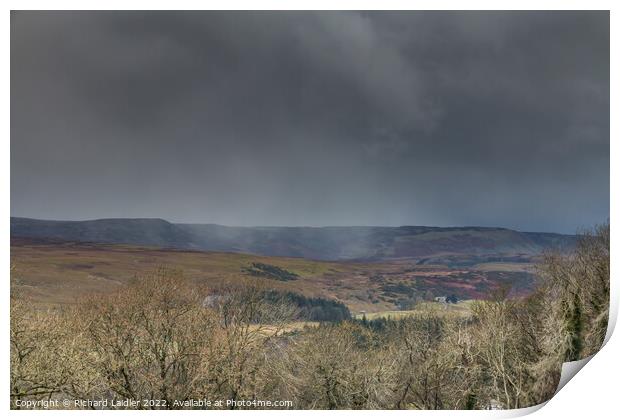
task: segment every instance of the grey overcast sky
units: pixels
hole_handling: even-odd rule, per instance
[[[69,220],[115,217],[160,217],[171,221],[248,225],[322,226],[329,225],[470,225],[511,227],[521,230],[571,232],[609,218],[609,13],[602,12],[12,12],[11,21],[11,215]]]

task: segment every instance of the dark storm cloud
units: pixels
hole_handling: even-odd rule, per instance
[[[604,220],[609,214],[609,17],[607,12],[432,12],[366,13],[94,12],[17,12],[12,14],[11,55],[11,198],[13,215],[61,219],[80,219],[104,217],[161,217],[174,221],[212,222],[235,225],[498,225],[528,230],[569,231]]]

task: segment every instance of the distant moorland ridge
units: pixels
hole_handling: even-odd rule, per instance
[[[56,221],[11,217],[11,237],[83,242],[139,245],[190,250],[237,252],[271,256],[299,257],[320,260],[382,260],[398,258],[427,258],[452,255],[536,255],[547,249],[571,249],[575,244],[577,236],[549,233],[521,232],[503,228],[473,227],[430,227],[420,226],[374,227],[232,227],[213,224],[196,224],[172,223],[162,219],[151,218],[129,219],[104,219],[84,221]]]

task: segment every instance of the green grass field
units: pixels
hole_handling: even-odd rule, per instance
[[[456,304],[445,304],[434,302],[425,302],[418,304],[413,310],[404,310],[400,311],[396,310],[360,313],[357,313],[353,316],[358,319],[362,319],[365,317],[369,320],[381,318],[392,319],[400,319],[406,317],[419,315],[425,313],[433,312],[441,315],[465,317],[471,315],[471,310],[470,308],[473,300],[467,300],[465,301],[461,301]]]

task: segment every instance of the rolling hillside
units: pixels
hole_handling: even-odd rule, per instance
[[[18,238],[33,238],[83,242],[138,245],[193,250],[236,252],[268,256],[296,257],[326,261],[351,260],[369,261],[408,258],[422,259],[428,258],[435,262],[449,265],[456,260],[467,260],[466,256],[475,257],[470,263],[508,261],[539,254],[545,249],[554,248],[566,249],[574,245],[576,237],[572,235],[522,232],[501,228],[465,227],[425,227],[419,226],[377,227],[231,227],[212,224],[176,224],[160,219],[103,219],[88,221],[51,221],[11,217],[11,236]]]
[[[57,240],[23,239],[12,238],[11,245],[12,286],[37,304],[71,304],[84,295],[109,292],[129,282],[133,277],[163,266],[182,270],[187,278],[209,289],[229,283],[258,281],[273,289],[291,292],[311,298],[324,298],[344,303],[354,312],[362,310],[371,312],[406,309],[419,300],[431,300],[436,296],[454,295],[461,299],[483,299],[495,288],[508,285],[514,295],[525,295],[532,291],[535,284],[532,265],[528,263],[488,263],[462,268],[452,268],[440,265],[419,265],[409,260],[395,260],[376,262],[343,261],[333,262],[284,257],[268,257],[236,253],[166,249],[142,246],[65,242]]]

